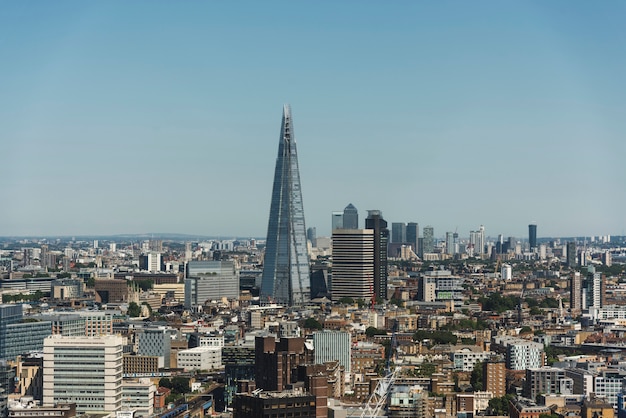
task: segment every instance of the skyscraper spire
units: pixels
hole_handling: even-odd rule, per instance
[[[310,279],[309,258],[307,250],[305,225],[296,146],[296,142],[294,138],[290,106],[284,105],[283,114],[273,187],[263,270],[261,292],[262,302],[272,301],[283,304],[294,305],[302,304],[310,299]]]

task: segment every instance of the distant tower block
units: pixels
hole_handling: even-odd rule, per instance
[[[261,293],[262,302],[273,302],[290,305],[300,305],[310,300],[310,272],[305,223],[297,155],[296,142],[294,137],[290,107],[284,106],[278,153],[276,163],[262,278]]]
[[[529,245],[531,249],[531,250],[537,248],[537,225],[534,223],[532,223],[528,225],[529,231]]]

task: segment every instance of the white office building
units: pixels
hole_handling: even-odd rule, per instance
[[[122,395],[123,349],[126,340],[122,336],[109,335],[94,337],[84,337],[53,335],[44,340],[43,395],[43,404],[49,405],[59,403],[76,403],[77,412],[92,412],[99,411],[114,412],[121,409]]]
[[[477,346],[464,347],[451,353],[451,359],[454,364],[454,370],[458,371],[471,372],[473,371],[476,364],[487,360],[493,356],[492,352],[483,350]]]
[[[504,336],[494,338],[494,342],[506,348],[506,368],[512,370],[518,370],[537,369],[543,367],[545,358],[544,348],[543,344],[513,337]]]
[[[154,413],[154,397],[156,390],[156,388],[149,378],[141,378],[139,379],[124,379],[122,386],[122,407],[126,410],[131,410],[135,411],[135,418],[144,417],[151,417]]]
[[[183,368],[185,371],[194,370],[214,370],[222,367],[222,348],[216,347],[201,346],[185,350],[182,350],[177,353],[177,364],[179,368]]]

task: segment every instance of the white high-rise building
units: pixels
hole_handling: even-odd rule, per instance
[[[357,299],[370,300],[374,291],[374,229],[357,229],[353,230],[341,229],[335,229],[332,235],[332,300],[336,301],[346,297]]]
[[[504,280],[512,280],[512,266],[509,264],[503,264],[501,268],[501,278]]]
[[[126,342],[122,336],[109,335],[94,337],[75,337],[56,335],[51,335],[44,340],[43,395],[43,404],[51,405],[58,403],[76,403],[77,412],[101,411],[116,412],[122,408],[122,399],[123,346]]]

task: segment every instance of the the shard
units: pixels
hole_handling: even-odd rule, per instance
[[[266,243],[261,288],[261,303],[276,303],[290,305],[300,305],[310,300],[310,271],[302,197],[297,154],[290,108],[284,106],[278,152],[276,163]]]

